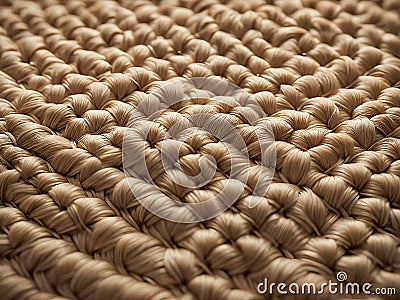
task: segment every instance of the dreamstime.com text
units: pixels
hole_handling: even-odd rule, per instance
[[[375,289],[371,283],[363,283],[347,282],[347,273],[342,271],[336,274],[337,282],[330,280],[317,286],[315,283],[304,283],[300,284],[294,282],[289,284],[281,282],[282,283],[269,282],[265,277],[263,282],[258,283],[257,288],[258,293],[263,294],[288,295],[292,294],[293,295],[315,295],[327,293],[335,295],[396,295],[396,289],[393,287],[375,287]]]

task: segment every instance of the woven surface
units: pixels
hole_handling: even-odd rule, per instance
[[[400,0],[373,1],[217,1],[70,1],[47,0],[35,1],[1,1],[0,23],[0,299],[263,299],[255,287],[265,278],[273,282],[311,282],[319,284],[335,278],[338,271],[346,272],[351,282],[370,282],[376,287],[395,287],[400,294],[400,37]],[[126,182],[122,166],[122,146],[125,129],[138,104],[161,83],[178,77],[209,77],[227,80],[250,93],[265,113],[275,135],[276,169],[269,189],[256,207],[250,208],[251,184],[230,209],[216,217],[200,223],[184,224],[163,220],[145,209],[135,198]],[[155,137],[145,148],[146,160],[157,184],[164,193],[175,196],[183,202],[201,202],[218,192],[229,174],[220,171],[211,184],[200,189],[183,188],[169,181],[158,165],[160,154]],[[226,109],[212,102],[193,101],[165,116],[154,128],[154,136],[168,129],[181,115],[201,113],[224,113],[235,126],[241,126],[241,134],[248,144],[252,143],[251,127],[246,125],[237,109]],[[180,159],[189,171],[195,170],[205,149],[223,157],[217,162],[223,165],[225,160],[212,137],[202,136],[187,143],[192,151],[182,152]],[[258,176],[256,147],[252,158],[253,178]],[[317,298],[299,294],[295,299]],[[345,296],[323,295],[323,299]]]

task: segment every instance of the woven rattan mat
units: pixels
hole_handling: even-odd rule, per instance
[[[190,299],[219,300],[279,298],[302,299],[398,298],[400,293],[400,0],[357,1],[271,0],[164,0],[79,1],[73,0],[1,1],[0,24],[0,299]],[[151,211],[140,198],[162,207],[166,198],[191,204],[204,202],[219,194],[233,177],[231,158],[242,154],[227,151],[223,141],[206,130],[208,125],[222,132],[228,127],[218,125],[213,119],[229,124],[245,143],[249,154],[248,177],[233,204],[211,218],[184,223],[171,220]],[[213,94],[200,89],[184,101],[169,106],[154,120],[145,119],[162,102],[157,91],[176,78],[197,78],[232,84],[247,97],[240,105],[229,105],[224,90]],[[135,114],[144,119],[150,134],[142,139],[143,150],[127,156],[129,160],[143,155],[153,185],[133,175],[130,186],[123,164],[124,136]],[[275,288],[280,283],[293,288],[308,283],[320,288],[327,282],[371,284],[372,288],[355,295],[348,291],[325,291],[319,295],[297,291],[296,295],[282,293]],[[168,131],[179,122],[188,130],[188,117],[202,115],[191,136],[178,145],[166,142]],[[173,180],[200,173],[209,162],[216,170],[206,184],[194,187]],[[161,152],[163,144],[178,150],[176,159],[182,169],[164,168]],[[261,147],[256,132],[261,120],[269,124],[274,139],[266,150]],[[272,146],[275,150],[274,172],[265,175],[260,157]],[[180,95],[180,87],[162,92],[173,100]],[[263,193],[255,192],[255,181],[268,189]],[[391,292],[397,288],[397,296],[377,295]],[[171,215],[178,216],[181,210],[170,209]]]

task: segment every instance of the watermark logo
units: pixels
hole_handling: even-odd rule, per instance
[[[341,271],[337,273],[336,276],[337,281],[342,282],[347,280],[348,276],[346,272]]]
[[[122,151],[124,172],[131,190],[136,198],[147,210],[164,219],[182,223],[192,223],[204,221],[217,216],[233,205],[246,189],[253,196],[248,204],[251,208],[257,205],[265,194],[272,179],[276,157],[274,135],[263,110],[253,96],[238,87],[223,80],[206,78],[194,78],[186,79],[180,78],[158,88],[139,104],[131,118],[124,136]],[[169,179],[165,182],[190,190],[208,189],[208,185],[212,183],[218,171],[219,177],[224,176],[223,185],[212,189],[214,195],[205,201],[189,204],[173,194],[167,192],[154,182],[161,173]],[[199,156],[198,164],[200,171],[196,174],[188,174],[181,164],[182,156],[187,155],[188,148],[191,154]],[[200,146],[205,139],[211,140],[218,145],[219,152]],[[243,137],[243,127],[250,128],[251,136]],[[250,149],[258,149],[258,156],[253,158]],[[154,169],[154,160],[158,160],[160,168]],[[193,140],[197,141],[199,148],[193,147]],[[220,165],[222,160],[224,164],[223,171]],[[197,109],[186,109],[196,105]],[[227,159],[230,169],[226,170]],[[257,169],[256,176],[253,169]]]
[[[330,280],[317,285],[314,283],[298,283],[294,282],[289,284],[281,282],[282,283],[269,282],[265,277],[263,282],[258,283],[257,288],[258,293],[263,294],[288,295],[316,295],[321,294],[344,295],[396,295],[396,288],[392,287],[375,287],[370,283],[347,282],[348,275],[345,271],[341,271],[336,274],[336,282]]]

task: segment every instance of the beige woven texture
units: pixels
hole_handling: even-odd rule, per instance
[[[400,0],[370,1],[257,0],[151,1],[76,1],[72,0],[14,1],[1,1],[0,21],[0,299],[183,299],[224,300],[269,298],[257,293],[256,285],[267,277],[270,282],[312,282],[318,284],[335,279],[338,271],[347,272],[349,282],[370,282],[376,287],[395,287],[400,294]],[[122,145],[125,127],[136,107],[155,87],[177,77],[211,77],[226,80],[251,93],[267,115],[275,136],[276,169],[271,185],[259,205],[250,209],[251,189],[244,192],[231,208],[213,219],[199,223],[183,224],[163,220],[145,209],[132,194],[126,181],[122,166]],[[160,155],[156,139],[148,143],[145,153],[149,168],[162,191],[190,203],[204,201],[219,191],[230,174],[218,173],[210,185],[200,189],[183,188],[168,180],[160,166]],[[154,128],[154,136],[166,130],[178,119],[177,114],[226,113],[237,127],[244,122],[236,109],[227,110],[212,102],[193,102],[173,114],[166,115]],[[212,137],[203,136],[188,142],[195,152],[182,154],[180,160],[187,170],[196,170],[204,148],[213,149],[221,164],[230,159],[214,146]],[[251,125],[242,128],[241,134],[248,144],[252,143]],[[298,295],[290,299],[316,299],[316,296]],[[319,299],[352,297],[324,294]],[[257,147],[253,147],[252,158],[257,167]],[[258,171],[255,166],[253,177],[249,179],[249,188]]]

